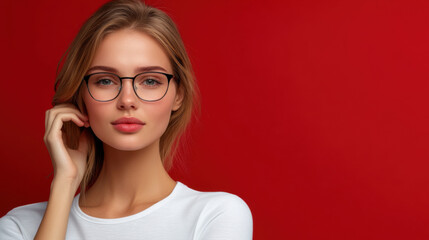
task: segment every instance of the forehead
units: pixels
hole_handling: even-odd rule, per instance
[[[104,66],[116,69],[118,74],[125,75],[135,74],[138,73],[138,69],[149,66],[159,66],[165,69],[170,73],[172,72],[171,65],[168,57],[161,45],[150,36],[142,32],[129,29],[123,29],[109,34],[102,40],[96,51],[90,67],[99,66]]]

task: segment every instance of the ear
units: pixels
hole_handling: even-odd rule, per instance
[[[183,90],[180,86],[177,90],[173,105],[172,111],[176,111],[181,107],[184,95]]]

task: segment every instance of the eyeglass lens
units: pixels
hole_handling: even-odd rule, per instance
[[[155,101],[160,99],[167,93],[168,87],[169,82],[167,76],[163,74],[159,73],[143,73],[136,76],[134,82],[134,90],[136,94],[140,99],[148,101]],[[88,80],[88,89],[91,95],[95,100],[102,101],[107,101],[112,100],[118,96],[120,92],[121,88],[121,79],[117,76],[113,74],[105,73],[97,73],[90,76]]]

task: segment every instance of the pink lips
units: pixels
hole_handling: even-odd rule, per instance
[[[132,118],[121,117],[123,118],[118,119],[115,121],[111,123],[115,129],[121,132],[130,133],[136,132],[142,128],[145,124],[136,118],[130,117]]]

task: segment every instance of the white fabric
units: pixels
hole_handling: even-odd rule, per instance
[[[78,204],[79,200],[79,194],[74,198],[69,218],[66,236],[66,240],[77,239],[115,239],[182,240],[247,240],[252,239],[253,226],[251,213],[245,202],[235,195],[223,192],[202,192],[196,191],[177,181],[176,186],[169,196],[141,212],[130,216],[113,219],[105,219],[92,217],[82,212]],[[33,239],[37,231],[45,211],[47,202],[42,202],[15,208],[6,215],[0,219],[0,240],[19,239]]]

